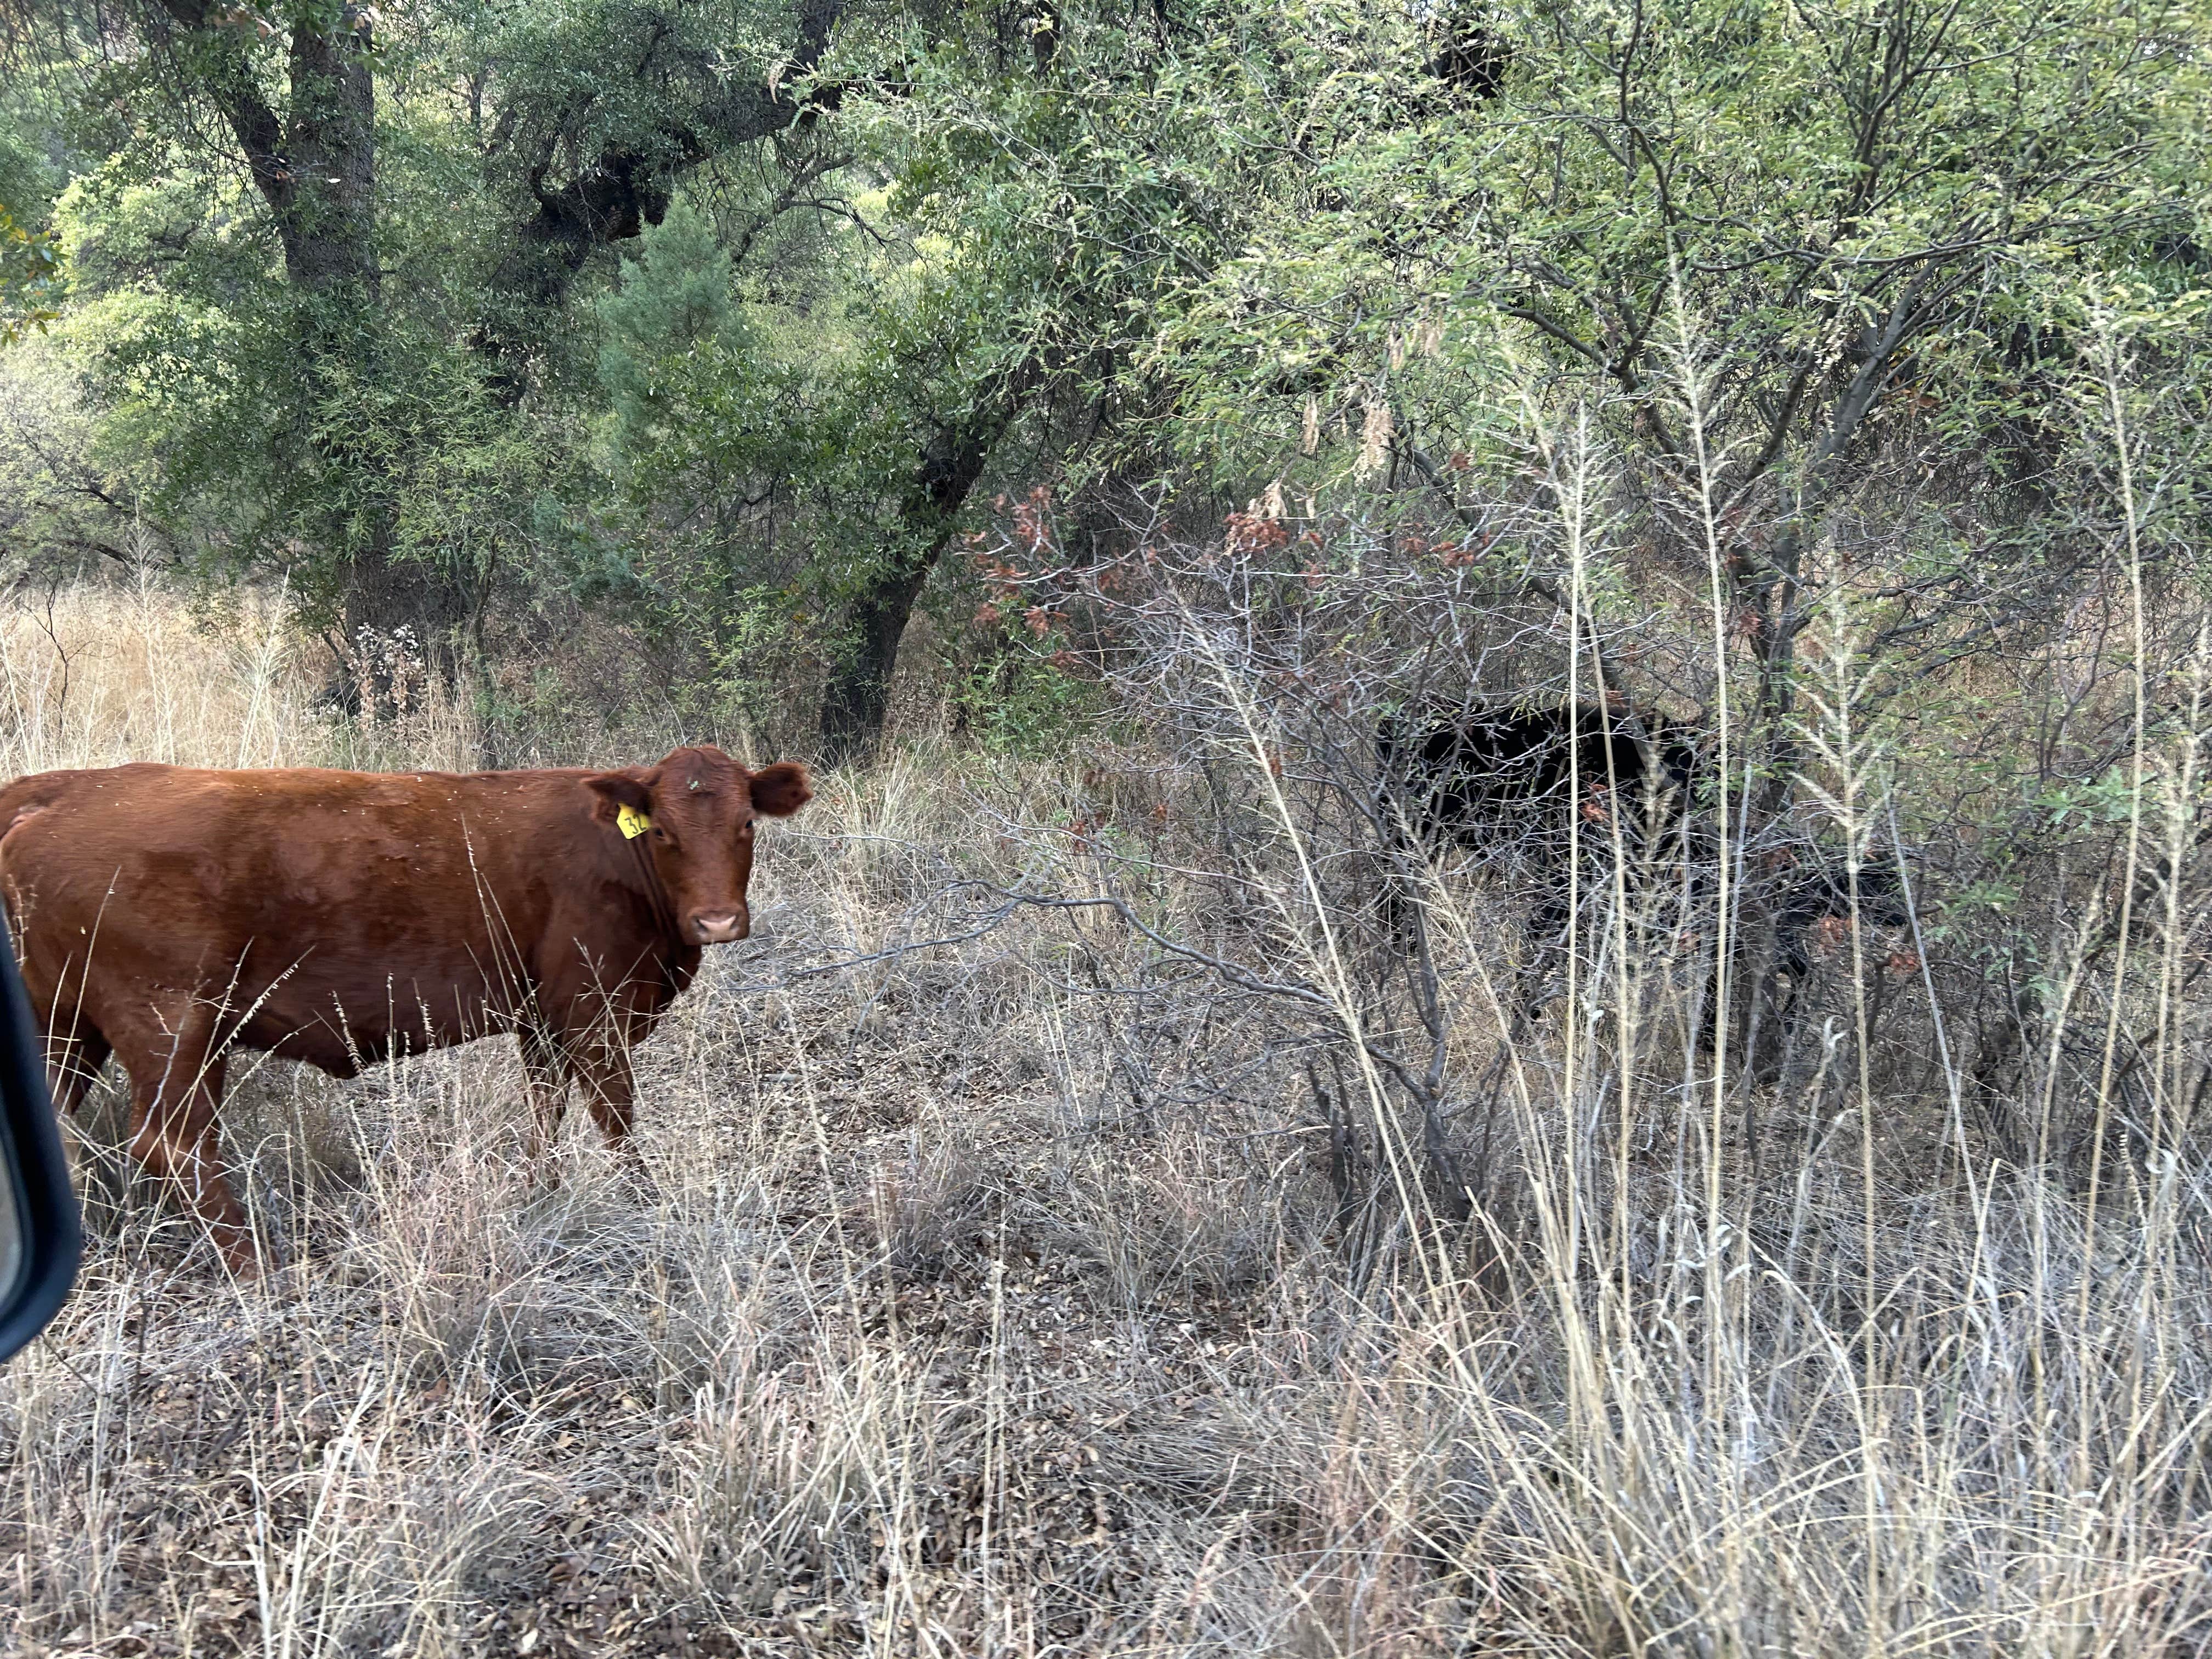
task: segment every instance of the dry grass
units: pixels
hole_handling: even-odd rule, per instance
[[[1532,1037],[1505,1072],[1527,1180],[1498,1230],[1341,1224],[1311,1103],[1277,1072],[1188,1108],[1179,1080],[1237,1058],[1237,1030],[1152,1032],[1142,1087],[1126,1064],[1146,1010],[1103,993],[1143,951],[1127,929],[1030,914],[968,942],[803,978],[794,969],[933,934],[921,903],[954,872],[1088,891],[1098,877],[1081,837],[1045,833],[1081,787],[1052,769],[935,751],[836,779],[764,854],[756,942],[726,952],[641,1057],[642,1169],[624,1173],[572,1128],[550,1188],[519,1170],[520,1073],[503,1044],[395,1064],[345,1086],[273,1063],[246,1071],[225,1124],[256,1220],[283,1265],[257,1286],[232,1285],[185,1219],[120,1169],[112,1081],[93,1101],[78,1150],[94,1242],[78,1294],[50,1334],[0,1375],[0,1640],[22,1653],[333,1656],[510,1653],[2178,1655],[2205,1650],[2212,1576],[2204,1462],[2212,1390],[2212,1186],[2203,1163],[2168,1157],[2087,1230],[2079,1199],[2032,1173],[1970,1165],[1861,1194],[1855,1120],[1827,1124],[1790,1177],[1747,1186],[1695,1096],[1654,1089],[1636,1146],[1607,1127],[1613,1081]],[[470,723],[434,694],[374,724],[316,714],[315,678],[269,607],[198,621],[152,590],[77,597],[0,632],[10,770],[143,757],[232,763],[465,764]],[[1166,917],[1202,900],[1164,876],[1151,900]],[[1498,1024],[1475,1017],[1465,1046],[1487,1063]]]

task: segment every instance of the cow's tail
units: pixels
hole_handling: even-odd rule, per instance
[[[21,777],[0,789],[0,846],[22,824],[54,804],[58,789],[58,781],[47,774]]]
[[[46,775],[21,777],[0,790],[0,859],[3,859],[8,842],[29,821],[54,805],[58,792],[57,781]]]
[[[27,823],[55,805],[58,792],[58,781],[46,774],[21,777],[0,790],[0,905],[3,905],[10,927],[19,927],[21,921],[20,885],[21,847],[20,833]]]

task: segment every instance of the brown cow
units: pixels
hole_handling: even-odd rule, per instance
[[[231,1265],[251,1273],[254,1248],[220,1163],[216,1124],[228,1047],[262,1050],[344,1077],[381,1058],[512,1031],[519,1036],[540,1142],[556,1128],[572,1077],[610,1140],[621,1144],[632,1124],[630,1054],[694,975],[703,945],[746,938],[756,817],[790,815],[811,795],[805,769],[786,762],[751,774],[716,747],[678,748],[651,769],[380,775],[311,769],[216,772],[149,764],[27,775],[0,791],[0,878],[33,1006],[45,1027],[58,1107],[73,1112],[112,1052],[131,1074],[132,1152],[149,1172],[177,1179]]]

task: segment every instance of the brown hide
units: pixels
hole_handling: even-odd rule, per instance
[[[702,945],[746,937],[755,817],[793,813],[811,797],[804,769],[785,763],[750,775],[720,750],[680,748],[652,769],[390,775],[301,769],[222,772],[146,764],[27,775],[0,791],[0,877],[33,1006],[45,1029],[58,1107],[73,1112],[111,1051],[131,1075],[132,1151],[150,1173],[177,1178],[232,1264],[250,1271],[253,1248],[219,1162],[215,1127],[228,1047],[263,1050],[344,1077],[386,1055],[516,1033],[542,1136],[556,1126],[568,1081],[579,1080],[597,1121],[617,1144],[629,1130],[633,1093],[629,1055],[696,970]],[[625,806],[650,820],[635,838],[620,827]]]

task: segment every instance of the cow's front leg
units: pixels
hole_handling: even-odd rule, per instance
[[[611,1146],[619,1151],[629,1148],[634,1122],[635,1082],[629,1046],[614,1032],[602,1030],[587,1038],[579,1051],[572,1050],[572,1064],[582,1087],[585,1103]]]
[[[543,1006],[561,1012],[547,1021],[556,1037],[568,1074],[580,1085],[584,1103],[611,1146],[620,1151],[629,1146],[635,1111],[635,1089],[631,1051],[651,1033],[670,1000],[670,990],[660,976],[636,971],[616,980],[593,963],[591,974],[571,985],[552,984],[541,992]]]

